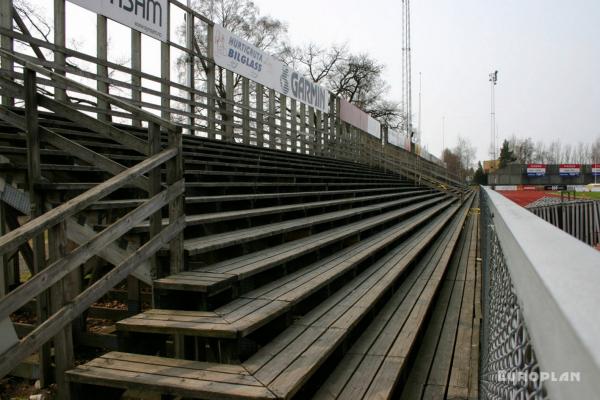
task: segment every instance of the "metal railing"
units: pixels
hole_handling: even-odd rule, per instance
[[[530,211],[541,218],[575,237],[591,246],[597,246],[600,242],[600,201],[586,200],[577,200],[555,204],[531,207],[527,207]]]
[[[483,271],[482,298],[483,318],[481,335],[480,392],[481,399],[595,399],[600,391],[600,320],[597,307],[600,302],[600,253],[537,217],[488,188],[483,188],[481,196],[481,231]]]

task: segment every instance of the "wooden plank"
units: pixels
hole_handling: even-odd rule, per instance
[[[118,189],[130,183],[131,181],[159,165],[174,157],[177,153],[177,149],[166,149],[160,153],[143,161],[135,166],[96,186],[90,190],[45,213],[42,217],[36,218],[19,228],[0,238],[0,253],[8,252],[16,250],[18,246],[60,221],[72,216],[86,207]]]
[[[45,96],[38,94],[38,101],[40,105],[51,110],[60,115],[76,123],[86,127],[129,148],[133,149],[144,155],[148,155],[148,150],[147,146],[144,142],[133,135],[115,127],[109,123],[98,120],[83,113],[76,111],[71,107],[58,102]]]
[[[142,81],[139,73],[141,72],[142,66],[141,32],[131,28],[131,69],[132,67],[131,82],[132,86],[131,93],[131,97],[133,104],[139,104],[142,100],[142,90],[140,89],[142,85]],[[137,127],[142,127],[142,121],[138,118],[132,118],[132,126]]]
[[[257,147],[264,148],[264,127],[263,123],[264,119],[264,111],[263,107],[264,101],[264,85],[256,83],[256,133]]]
[[[216,127],[216,106],[215,99],[217,98],[216,87],[216,66],[212,60],[214,59],[214,26],[210,24],[207,27],[207,55],[210,61],[206,63],[205,71],[207,79],[207,116],[208,138],[215,139]]]
[[[13,6],[13,0],[6,0],[1,2],[0,3],[0,27],[6,29],[13,30],[13,13],[15,14]],[[2,35],[0,38],[0,48],[10,53],[12,53],[14,49],[14,42],[12,38],[6,35]],[[3,70],[12,72],[14,69],[14,62],[8,57],[4,56],[0,59]],[[14,99],[5,93],[2,96],[2,105],[9,106],[14,106]]]
[[[43,199],[36,185],[41,181],[39,122],[38,117],[38,106],[36,92],[36,73],[27,69],[24,71],[25,107],[27,142],[28,182],[31,208],[30,215],[33,220],[39,219],[43,212]],[[34,265],[33,277],[43,271],[46,266],[46,252],[43,232],[45,230],[41,229],[31,235],[27,239],[33,239]],[[40,379],[42,384],[48,384],[52,381],[51,370],[50,346],[46,343],[40,350]],[[50,300],[48,292],[40,292],[36,299],[36,314],[38,327],[48,316],[49,312]],[[27,241],[21,241],[17,245],[0,251],[0,253],[13,251]],[[9,238],[23,227],[14,230],[0,237],[0,242],[5,238]],[[10,296],[14,291],[0,301],[0,305],[10,303]],[[8,312],[5,317],[9,316]]]
[[[244,77],[242,80],[242,107],[243,105],[242,114],[242,140],[243,144],[248,145],[250,144],[250,83],[249,79]]]
[[[98,14],[97,19],[96,39],[97,45],[96,58],[106,61],[108,57],[108,38],[107,19],[105,16]],[[98,77],[97,81],[97,90],[102,93],[109,94],[109,87],[106,81],[108,77],[108,68],[104,65],[100,63],[97,63],[96,68],[96,72]],[[98,120],[106,122],[110,122],[110,115],[105,112],[109,110],[109,103],[103,98],[97,98],[97,107],[99,112],[97,114]]]
[[[65,378],[65,372],[74,366],[74,355],[72,331],[72,324],[66,324],[64,328],[54,337],[55,378],[57,385],[59,399],[70,399],[70,393]],[[67,242],[64,222],[61,222],[50,229],[48,234],[49,250],[49,262],[55,262],[65,257]],[[73,280],[69,280],[65,278],[58,281],[51,289],[51,312],[55,313],[67,302],[71,300],[74,295],[79,294],[74,290],[78,285]],[[48,267],[44,272],[51,270]]]
[[[171,199],[183,191],[183,184],[181,183],[162,192],[114,223],[102,232],[95,235],[92,240],[79,247],[64,257],[59,257],[49,266],[35,275],[25,284],[16,289],[5,297],[0,303],[0,316],[8,316],[24,305],[32,298],[38,295],[84,263],[90,258],[98,253],[106,246],[131,229],[132,222],[144,219],[165,205]]]
[[[226,69],[225,74],[226,78],[225,85],[225,112],[223,116],[224,123],[225,123],[223,140],[229,142],[235,142],[234,135],[234,105],[235,101],[234,96],[234,75],[232,71]]]
[[[144,373],[108,369],[95,367],[80,366],[68,373],[71,382],[105,385],[130,389],[137,389],[141,387],[145,389],[169,394],[173,393],[186,397],[190,397],[210,399],[221,399],[225,398],[238,399],[269,399],[276,398],[266,388],[259,386],[242,385],[194,379],[173,377]]]
[[[111,288],[115,286],[134,270],[137,266],[168,243],[182,230],[185,223],[182,218],[174,224],[169,225],[157,236],[151,239],[125,261],[106,274],[98,281],[89,287],[58,312],[42,322],[40,326],[20,341],[20,343],[9,350],[0,355],[0,375],[4,375],[10,371],[11,367],[15,365],[36,350],[54,336],[70,322],[101,297]]]

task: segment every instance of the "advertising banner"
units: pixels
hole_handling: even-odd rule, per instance
[[[544,188],[544,190],[549,191],[563,191],[567,190],[567,185],[545,185]]]
[[[565,177],[577,177],[580,175],[581,165],[579,164],[560,164],[559,168],[559,172],[560,176]]]
[[[214,25],[214,59],[216,64],[231,71],[250,79],[289,97],[297,100],[325,113],[329,113],[329,94],[328,90],[301,75],[267,53],[235,35],[219,25]]]
[[[388,129],[388,143],[398,147],[404,147],[404,142],[401,143],[401,136],[399,132],[392,129]]]
[[[592,175],[595,176],[600,176],[600,164],[592,164]]]
[[[164,42],[168,40],[169,17],[168,0],[121,0],[117,1],[113,0],[68,0],[71,2],[91,11],[104,16],[154,38]]]
[[[527,169],[527,176],[534,177],[536,177],[545,176],[546,172],[546,168],[545,164],[528,164]]]
[[[367,132],[371,135],[375,137],[380,138],[381,136],[381,126],[379,122],[370,116],[368,116],[367,123]]]

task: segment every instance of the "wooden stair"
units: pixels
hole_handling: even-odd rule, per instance
[[[472,252],[475,225],[469,211],[477,205],[474,195],[458,196],[419,185],[399,175],[350,162],[187,136],[184,140],[186,227],[184,233],[185,271],[170,275],[167,257],[160,258],[158,275],[153,282],[153,308],[117,322],[119,347],[68,372],[74,398],[118,399],[127,391],[139,391],[160,396],[215,399],[302,398],[390,398],[401,394],[405,383],[415,386],[411,393],[428,394],[422,374],[406,381],[411,369],[431,365],[432,357],[420,361],[421,334],[437,326],[429,336],[439,337],[440,313],[457,313],[448,306],[444,312],[437,303],[455,289],[446,289],[446,281],[455,282]],[[51,204],[59,204],[107,179],[108,174],[46,144],[41,151],[45,179],[41,184]],[[112,162],[127,166],[144,158],[72,122],[42,112],[40,123],[76,143],[82,143]],[[109,198],[94,204],[82,218],[88,227],[100,230],[147,199],[147,193],[132,184],[117,191]],[[0,151],[10,162],[0,164],[0,172],[16,184],[23,184],[26,168],[25,136],[11,125],[0,123]],[[465,367],[468,374],[473,365],[451,358],[451,386],[461,388]],[[139,223],[126,236],[133,243],[142,243],[150,233],[150,223]],[[148,138],[144,129],[114,124],[118,129],[141,138]],[[462,346],[473,338],[463,328],[458,335]],[[461,321],[469,323],[469,313],[460,311]]]

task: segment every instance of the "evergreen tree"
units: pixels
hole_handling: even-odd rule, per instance
[[[500,152],[499,161],[499,167],[502,168],[506,167],[508,164],[516,160],[514,156],[513,151],[511,151],[509,146],[509,142],[505,139],[503,142]]]
[[[487,185],[488,177],[488,176],[484,171],[481,163],[479,160],[478,165],[478,166],[474,173],[473,178],[473,183],[483,185]]]

